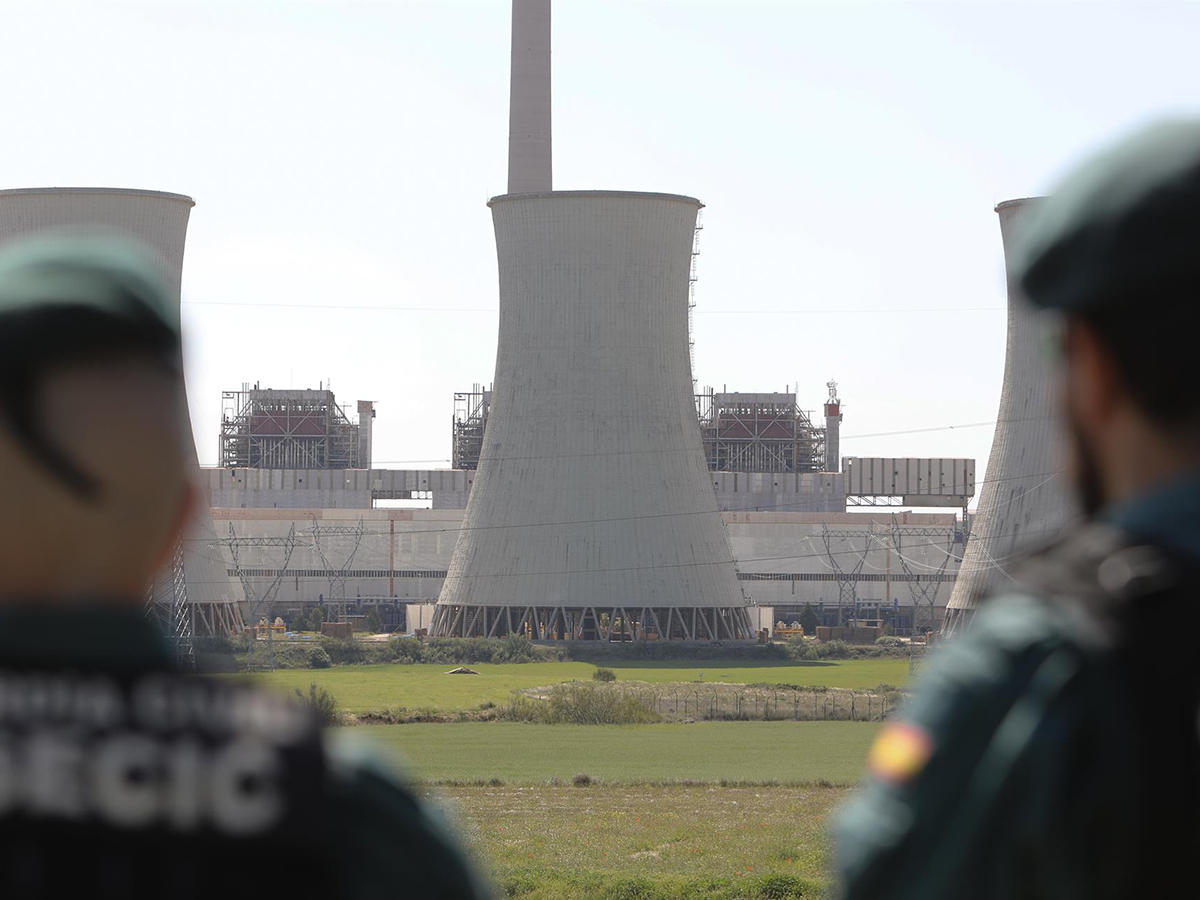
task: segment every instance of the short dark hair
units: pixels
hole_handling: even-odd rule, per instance
[[[1165,427],[1186,429],[1200,435],[1200,387],[1197,382],[1200,354],[1196,347],[1196,323],[1200,321],[1195,301],[1181,300],[1166,303],[1160,298],[1146,297],[1143,302],[1106,303],[1072,311],[1068,314],[1088,326],[1111,355],[1122,381],[1142,411],[1153,421]]]

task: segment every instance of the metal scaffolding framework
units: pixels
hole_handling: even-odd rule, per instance
[[[715,471],[758,472],[819,472],[825,470],[826,430],[814,425],[810,414],[798,407],[795,393],[715,393],[709,388],[696,396],[703,444],[709,469]]]
[[[456,392],[454,396],[454,410],[452,424],[452,468],[459,470],[472,470],[477,469],[482,448],[484,431],[491,403],[491,391],[476,383],[471,392]]]
[[[798,408],[795,393],[715,393],[709,388],[694,396],[707,465],[713,471],[760,472],[820,472],[825,470],[826,429],[814,425],[810,413]],[[491,406],[491,391],[476,383],[473,390],[455,393],[452,426],[452,468],[472,471],[478,467],[484,432]]]
[[[747,607],[590,607],[499,606],[440,604],[434,614],[432,633],[454,637],[502,637],[510,635],[524,635],[533,640],[627,642],[648,640],[677,641],[753,640],[755,635]]]
[[[282,390],[251,388],[244,384],[241,390],[223,392],[219,458],[222,468],[243,467],[266,469],[351,469],[369,467],[369,459],[363,459],[364,442],[360,441],[360,423],[350,418],[338,404],[332,391],[327,389]]]

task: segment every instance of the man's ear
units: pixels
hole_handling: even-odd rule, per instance
[[[191,478],[185,479],[178,507],[169,530],[169,538],[160,549],[155,562],[155,571],[160,572],[166,569],[170,563],[175,551],[177,544],[182,537],[195,512],[198,501],[198,492]]]
[[[1080,318],[1069,315],[1064,323],[1063,336],[1066,360],[1066,386],[1078,425],[1082,426],[1091,432],[1104,428],[1111,420],[1119,404],[1121,389],[1114,359],[1093,328]]]

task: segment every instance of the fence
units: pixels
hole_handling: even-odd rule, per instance
[[[884,719],[899,707],[903,696],[898,692],[881,692],[836,690],[814,691],[783,689],[758,690],[724,685],[654,689],[640,685],[620,688],[633,695],[649,708],[665,718],[675,720],[781,720],[810,721],[814,720],[879,721]]]

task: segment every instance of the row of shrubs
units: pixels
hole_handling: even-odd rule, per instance
[[[268,653],[273,656],[275,669],[326,668],[337,665],[394,663],[399,664],[425,663],[451,665],[483,663],[511,663],[561,661],[569,657],[564,649],[536,645],[524,636],[514,635],[499,639],[468,638],[464,639],[448,638],[420,640],[409,638],[396,638],[385,641],[361,642],[351,638],[319,637],[311,641],[275,641],[269,649],[264,641],[256,642],[253,653],[255,666],[267,665]],[[233,637],[209,637],[196,639],[195,646],[198,667],[203,671],[237,671],[245,668],[250,647],[248,636],[244,634]]]
[[[520,634],[501,638],[437,638],[433,639],[395,638],[386,641],[362,642],[353,639],[321,636],[309,642],[275,641],[270,649],[260,640],[254,647],[254,666],[266,666],[269,652],[275,668],[291,669],[318,668],[355,664],[448,664],[549,662],[570,660],[591,661],[654,659],[707,660],[770,659],[808,661],[907,656],[907,645],[897,638],[881,637],[874,645],[858,646],[839,641],[819,642],[794,636],[784,644],[754,645],[726,644],[715,646],[681,645],[663,642],[645,642],[572,648],[536,644]],[[246,667],[249,645],[248,636],[196,638],[195,649],[200,671],[238,671]]]
[[[574,682],[552,686],[541,700],[518,694],[505,705],[498,708],[498,719],[545,724],[582,724],[597,725],[648,724],[661,721],[662,717],[640,699],[625,692],[605,689],[599,685],[580,682]]]

